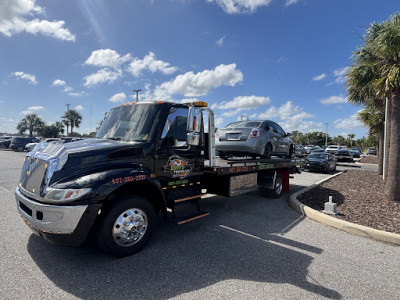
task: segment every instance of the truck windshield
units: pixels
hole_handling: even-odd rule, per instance
[[[97,137],[103,139],[111,139],[129,142],[134,141],[140,141],[144,142],[153,140],[155,129],[160,119],[161,107],[160,105],[150,104],[134,104],[136,105],[122,106],[113,108],[107,115],[97,134]]]

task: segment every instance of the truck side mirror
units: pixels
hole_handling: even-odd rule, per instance
[[[201,110],[195,107],[190,107],[189,109],[188,116],[187,131],[189,132],[193,132],[200,133],[201,131],[201,123],[202,117]]]

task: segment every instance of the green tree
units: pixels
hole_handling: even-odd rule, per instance
[[[43,127],[41,131],[41,135],[46,138],[58,138],[60,134],[64,133],[64,125],[60,122],[56,122],[55,124],[47,125]]]
[[[369,135],[376,135],[378,142],[377,149],[378,147],[378,174],[381,175],[383,174],[383,153],[384,121],[384,107],[376,107],[373,102],[369,102],[363,110],[359,112],[358,117],[369,129]]]
[[[391,16],[390,19],[380,23],[372,23],[364,36],[364,45],[357,50],[354,55],[354,63],[349,72],[347,84],[350,98],[355,102],[363,103],[366,101],[371,102],[371,95],[375,94],[378,102],[387,99],[387,112],[386,119],[388,131],[387,140],[388,147],[386,154],[387,159],[386,164],[384,196],[384,200],[400,200],[400,135],[399,136],[400,128],[400,14],[398,13]],[[365,84],[364,88],[360,84],[363,80]],[[371,90],[370,92],[364,91],[367,89]],[[357,79],[356,75],[361,77]],[[356,98],[357,93],[360,95]]]
[[[351,134],[353,133],[349,134],[348,133],[348,137],[347,135],[349,142],[349,146],[352,147],[353,145],[353,140],[355,136],[355,134]]]
[[[34,132],[40,132],[41,130],[45,125],[43,121],[38,115],[34,114],[28,114],[18,123],[17,128],[17,129],[22,136],[26,132],[24,131],[29,131],[29,136],[32,137]]]
[[[82,116],[81,115],[78,111],[71,109],[72,110],[67,110],[67,112],[62,116],[63,122],[67,127],[67,136],[68,134],[68,127],[69,125],[71,129],[70,133],[73,134],[73,131],[74,127],[79,128],[80,124],[82,120]]]

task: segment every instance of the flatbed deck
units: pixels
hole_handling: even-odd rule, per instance
[[[228,159],[230,160],[217,159],[216,162],[217,166],[212,167],[205,165],[204,171],[216,175],[242,174],[255,172],[264,170],[268,170],[299,167],[304,164],[305,160],[304,159],[294,158],[289,159],[287,158],[276,158],[274,157],[270,159]]]

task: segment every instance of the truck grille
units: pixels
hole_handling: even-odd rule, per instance
[[[34,194],[39,195],[42,187],[45,175],[47,169],[47,165],[46,161],[39,159],[35,158],[27,157],[25,161],[22,169],[20,181],[23,188],[28,191]]]

